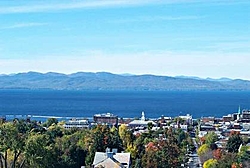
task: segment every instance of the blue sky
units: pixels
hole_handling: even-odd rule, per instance
[[[180,75],[218,78],[223,77],[250,79],[249,67],[250,63],[250,1],[246,0],[85,0],[79,1],[75,0],[69,1],[63,0],[45,1],[15,1],[1,0],[0,5],[0,74],[6,74],[31,71],[71,73],[80,71],[91,72],[106,71],[114,73],[151,74],[159,75],[176,76]]]

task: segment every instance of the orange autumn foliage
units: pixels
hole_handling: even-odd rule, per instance
[[[216,160],[220,160],[222,156],[222,152],[221,149],[217,149],[213,151],[213,155]]]

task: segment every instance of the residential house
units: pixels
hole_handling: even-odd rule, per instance
[[[108,168],[130,168],[131,166],[131,160],[130,153],[117,153],[117,149],[113,149],[111,152],[109,148],[108,149],[107,147],[106,152],[96,152],[95,155],[94,160],[92,166],[95,168],[101,167]]]

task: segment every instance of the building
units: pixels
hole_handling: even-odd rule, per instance
[[[118,116],[110,113],[105,113],[107,114],[98,114],[94,115],[93,119],[95,123],[105,125],[113,126],[117,126],[118,124]]]
[[[242,113],[242,119],[250,119],[250,110],[243,110]]]
[[[86,128],[86,129],[90,128],[90,125],[89,120],[85,119],[80,119],[74,118],[70,120],[65,123],[64,126],[65,129],[70,129],[75,128],[82,129]]]
[[[222,117],[223,118],[223,122],[229,122],[233,121],[234,117],[236,121],[237,117],[238,114],[234,114],[233,116],[230,114],[227,115]]]
[[[151,120],[146,120],[145,115],[145,114],[143,111],[142,114],[141,119],[135,120],[132,121],[128,124],[130,128],[134,128],[143,129],[147,128],[149,123],[152,123],[153,127],[154,126],[158,125],[153,121]]]
[[[215,117],[202,117],[201,119],[201,123],[207,125],[213,125],[215,121]]]
[[[188,124],[192,125],[193,124],[193,120],[191,115],[189,114],[188,114],[184,116],[180,116],[178,117],[185,121],[186,124]]]
[[[95,155],[94,160],[92,165],[94,168],[101,167],[101,166],[107,168],[130,168],[131,166],[131,162],[130,153],[117,153],[117,149],[113,149],[111,152],[109,148],[108,149],[107,147],[106,152],[96,152]]]

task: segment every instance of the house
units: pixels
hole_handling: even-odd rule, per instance
[[[95,168],[101,167],[108,168],[130,168],[131,164],[130,166],[131,162],[130,153],[117,153],[117,149],[113,149],[111,152],[109,148],[108,149],[107,147],[106,152],[96,152],[95,155],[94,160],[92,166]]]

